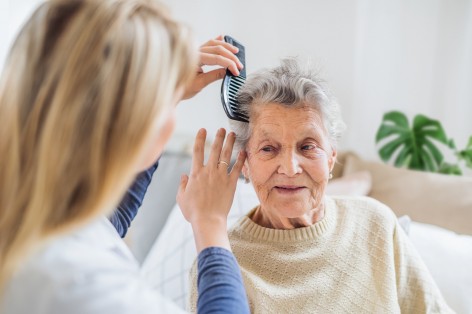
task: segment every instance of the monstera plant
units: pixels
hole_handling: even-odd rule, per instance
[[[406,115],[398,111],[393,111],[385,114],[376,135],[376,144],[380,144],[379,153],[381,159],[385,162],[392,160],[396,167],[405,167],[411,169],[425,171],[459,175],[463,174],[460,163],[464,162],[466,166],[472,168],[472,135],[465,149],[458,151],[453,140],[448,138],[440,122],[420,114],[415,116],[411,126]],[[443,149],[451,149],[457,158],[456,162],[452,163],[444,161]]]

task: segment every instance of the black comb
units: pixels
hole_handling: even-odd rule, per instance
[[[245,50],[244,46],[236,40],[228,35],[224,37],[225,42],[227,42],[240,49],[236,55],[244,67],[240,72],[240,76],[234,76],[228,69],[222,83],[221,90],[221,98],[224,110],[229,119],[245,122],[249,122],[249,117],[245,114],[241,112],[239,104],[237,101],[237,95],[239,90],[243,85],[245,83],[246,77]]]

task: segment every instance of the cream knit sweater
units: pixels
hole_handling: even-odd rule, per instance
[[[372,199],[364,197],[325,197],[326,210],[324,218],[313,226],[289,230],[278,230],[261,227],[245,216],[229,231],[232,249],[240,265],[252,313],[434,313],[452,313],[418,254],[399,225],[393,212],[384,205]],[[196,281],[196,268],[194,263],[191,274],[192,289],[190,300],[190,310],[194,312],[197,298]]]

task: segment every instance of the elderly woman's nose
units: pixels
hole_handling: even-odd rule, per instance
[[[286,150],[281,155],[280,153],[279,164],[278,173],[284,174],[288,176],[293,176],[297,174],[302,172],[302,170],[300,164],[299,156],[295,152]]]

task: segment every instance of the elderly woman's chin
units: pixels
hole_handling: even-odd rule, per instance
[[[294,227],[301,227],[310,225],[319,219],[311,219],[315,216],[318,218],[323,218],[320,212],[323,193],[320,191],[314,192],[307,188],[301,188],[291,189],[286,187],[282,188],[272,188],[265,199],[259,197],[261,202],[260,206],[253,217],[255,222],[263,226],[278,229],[290,229]],[[295,225],[282,223],[292,219],[300,220],[300,224]]]

